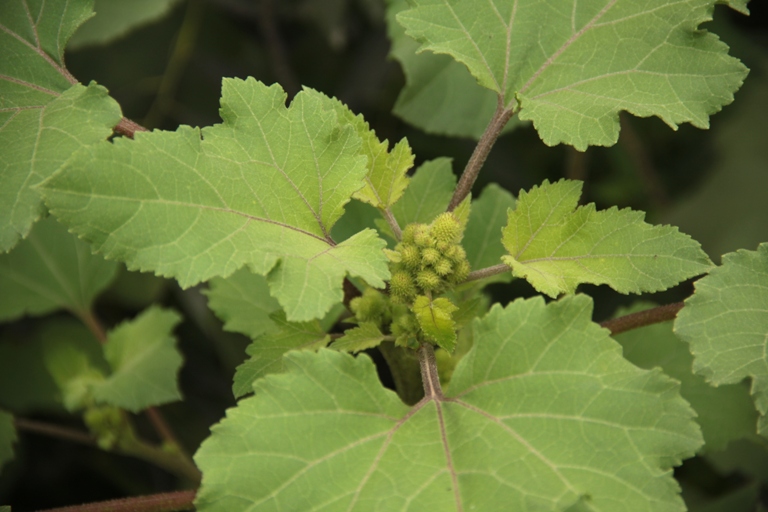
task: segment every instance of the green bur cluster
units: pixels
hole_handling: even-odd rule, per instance
[[[412,305],[418,295],[432,296],[442,293],[450,287],[463,282],[469,274],[470,266],[467,260],[466,253],[459,243],[463,235],[463,227],[454,214],[447,212],[440,215],[429,225],[418,223],[409,224],[403,231],[401,242],[397,245],[391,256],[393,263],[390,291],[393,302]]]

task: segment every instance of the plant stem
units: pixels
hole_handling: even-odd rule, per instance
[[[502,274],[511,270],[509,266],[502,263],[489,267],[470,272],[467,278],[464,282],[467,282],[481,279],[495,275]]]
[[[91,332],[98,341],[102,344],[106,343],[107,339],[107,334],[102,324],[92,311],[86,311],[84,312],[75,312],[75,314]]]
[[[421,374],[424,390],[425,398],[441,400],[445,398],[442,392],[434,350],[431,344],[423,342],[418,351]]]
[[[16,417],[14,420],[14,424],[17,430],[32,432],[55,438],[61,439],[91,446],[96,446],[96,439],[89,433],[74,429],[57,425]]]
[[[392,375],[398,395],[404,403],[411,405],[415,404],[423,398],[423,391],[421,381],[419,365],[417,361],[413,356],[411,351],[407,351],[400,347],[395,346],[394,343],[385,341],[377,347],[387,363]]]
[[[114,132],[121,135],[126,136],[133,139],[136,132],[143,132],[148,130],[134,121],[127,118],[123,117],[117,125],[113,129]]]
[[[646,310],[605,321],[600,323],[601,327],[605,328],[610,330],[612,335],[617,334],[638,328],[675,319],[677,314],[684,306],[684,302],[678,302]]]
[[[508,110],[504,108],[503,101],[503,96],[500,95],[496,111],[477,144],[474,151],[465,167],[459,182],[448,206],[447,211],[453,211],[470,192],[473,185],[487,157],[506,124],[515,113],[515,109]]]
[[[383,209],[385,210],[380,210],[384,218],[392,230],[395,237],[398,242],[402,237],[402,231],[396,219],[389,208]]]
[[[86,504],[49,509],[40,512],[172,512],[186,510],[192,510],[196,491],[190,490],[157,494],[98,502]]]
[[[201,473],[191,460],[174,451],[169,451],[162,447],[152,445],[144,441],[135,438],[134,440],[119,444],[116,450],[120,453],[136,457],[151,463],[187,480],[195,485],[199,485],[202,477]]]

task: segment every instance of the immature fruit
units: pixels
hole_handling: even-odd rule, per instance
[[[441,278],[433,271],[426,269],[417,273],[416,278],[416,282],[423,290],[428,291],[433,291],[438,289],[442,283],[441,282]]]
[[[410,270],[414,270],[420,267],[421,261],[421,254],[419,250],[415,245],[405,244],[400,244],[401,261],[404,266]]]
[[[411,276],[407,271],[397,271],[392,276],[390,283],[390,287],[391,297],[394,302],[404,303],[408,303],[418,294]]]
[[[441,214],[432,222],[430,232],[437,242],[437,243],[444,242],[442,243],[453,244],[458,243],[460,239],[462,230],[460,224],[454,215],[449,212]]]
[[[445,258],[440,258],[433,266],[435,272],[442,277],[444,277],[451,273],[453,269],[453,265],[452,265],[451,261]]]
[[[424,249],[421,253],[421,262],[425,265],[433,265],[439,261],[441,256],[440,252],[437,249],[428,247]]]
[[[414,242],[417,246],[423,248],[430,247],[435,245],[435,241],[431,235],[428,227],[423,224],[418,224],[413,236]]]

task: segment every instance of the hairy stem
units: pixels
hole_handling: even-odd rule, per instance
[[[421,374],[425,397],[431,399],[443,400],[444,398],[440,382],[434,350],[431,344],[423,342],[418,351]]]
[[[611,331],[612,336],[623,332],[642,327],[675,319],[677,314],[684,306],[684,302],[678,302],[646,310],[605,321],[600,323],[601,326]]]
[[[412,352],[396,346],[391,342],[385,341],[377,347],[387,363],[392,375],[398,395],[404,403],[411,405],[416,403],[423,398],[423,391],[421,382],[419,364],[417,360],[413,357]]]
[[[466,282],[482,279],[488,277],[499,274],[502,274],[511,270],[509,266],[505,264],[501,263],[490,267],[488,267],[470,272],[465,281]]]
[[[453,211],[468,195],[487,157],[506,124],[515,113],[514,109],[508,110],[504,108],[502,95],[500,96],[496,111],[480,139],[463,172],[459,182],[447,209],[449,211]]]
[[[49,509],[39,512],[170,512],[192,510],[196,491],[190,490],[157,494],[98,502],[86,504]]]
[[[149,131],[146,128],[131,120],[127,118],[123,117],[117,125],[112,129],[117,134],[129,137],[130,138],[134,138],[134,134],[137,132]]]
[[[387,209],[380,210],[384,218],[392,230],[395,237],[398,242],[402,237],[402,231],[396,219],[390,209],[386,208]]]

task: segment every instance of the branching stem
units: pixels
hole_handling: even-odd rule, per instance
[[[467,196],[470,192],[475,181],[493,146],[507,123],[515,113],[514,109],[508,110],[504,108],[503,100],[503,96],[499,96],[499,101],[495,112],[479,141],[464,170],[448,207],[447,211],[453,211]]]
[[[675,319],[677,314],[684,306],[684,302],[677,302],[638,312],[602,322],[599,324],[603,327],[610,330],[612,335],[618,334],[623,332],[642,327]]]
[[[96,439],[89,433],[66,427],[33,420],[15,417],[13,421],[17,430],[32,432],[43,435],[91,446],[96,446]]]
[[[193,509],[193,504],[196,494],[195,490],[172,492],[113,500],[49,509],[39,512],[173,512]]]
[[[425,399],[435,399],[440,400],[444,399],[439,377],[437,365],[434,350],[431,344],[427,343],[422,343],[418,352],[422,381],[424,388]]]

